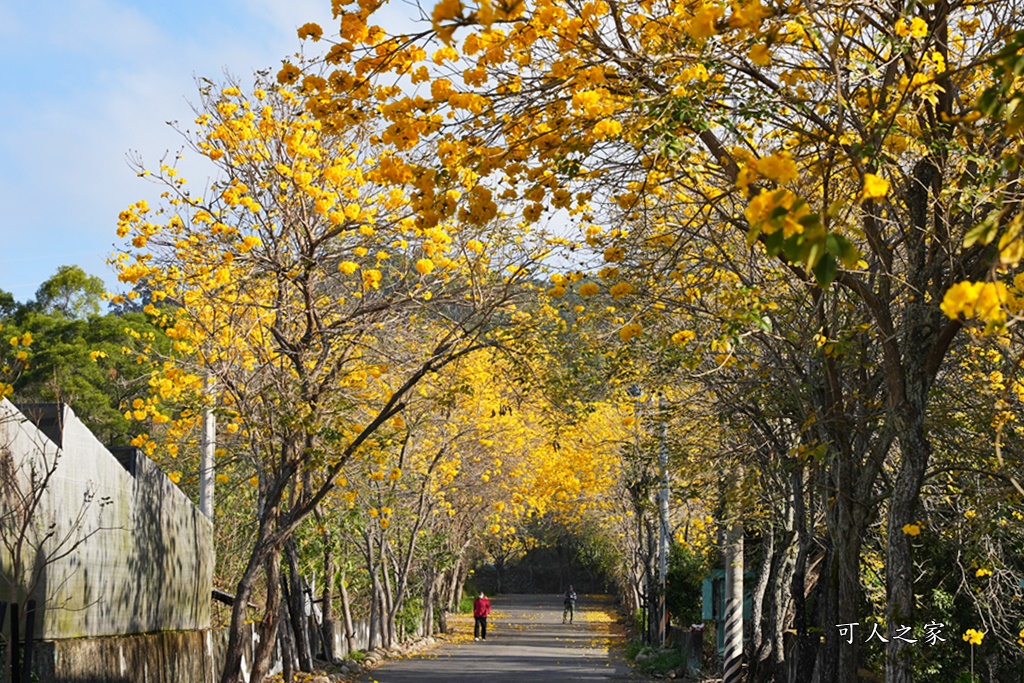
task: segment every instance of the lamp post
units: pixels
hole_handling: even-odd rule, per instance
[[[670,490],[668,465],[666,402],[664,396],[659,396],[659,412],[661,418],[659,452],[659,465],[662,481],[662,485],[658,493],[659,503],[659,593],[658,598],[659,622],[658,645],[664,648],[667,634],[668,618],[666,606],[666,596],[668,561],[670,537],[669,514],[669,500]]]
[[[200,481],[199,504],[200,511],[213,523],[214,516],[215,464],[216,432],[216,422],[213,409],[214,391],[213,380],[208,377],[206,382],[207,398],[207,403],[203,410],[200,438],[200,468],[199,477]]]

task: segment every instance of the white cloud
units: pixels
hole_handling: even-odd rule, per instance
[[[302,46],[295,29],[310,20],[321,24],[329,36],[333,25],[329,0],[181,0],[158,3],[145,0],[70,0],[42,3],[0,0],[0,69],[0,96],[6,103],[0,110],[0,206],[0,289],[12,290],[21,301],[30,298],[38,285],[62,264],[76,263],[116,285],[104,262],[115,240],[116,214],[138,198],[155,198],[156,188],[138,179],[125,162],[126,154],[136,149],[150,165],[158,164],[163,153],[179,149],[182,139],[164,122],[175,119],[188,128],[194,116],[187,102],[198,100],[194,79],[197,75],[221,80],[226,69],[245,83],[256,69],[276,68],[281,59],[299,50],[320,51],[324,43]],[[378,23],[407,29],[415,10],[410,4],[393,2],[384,8]],[[181,168],[196,192],[202,188],[211,170],[201,159],[186,159]]]

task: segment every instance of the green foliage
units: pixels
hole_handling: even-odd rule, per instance
[[[422,598],[417,595],[408,597],[404,600],[401,610],[397,616],[396,620],[399,627],[404,629],[405,633],[414,633],[422,621],[423,617],[423,603]]]
[[[685,667],[688,663],[686,654],[674,648],[658,650],[653,649],[648,646],[643,646],[639,641],[634,639],[629,642],[626,647],[626,656],[634,661],[635,667],[638,671],[646,675],[664,675]]]
[[[109,445],[126,445],[134,435],[145,429],[143,424],[125,419],[124,412],[135,398],[145,397],[148,390],[148,375],[144,366],[136,363],[133,355],[124,353],[122,349],[129,340],[126,329],[130,329],[141,336],[152,335],[151,342],[167,343],[162,334],[153,328],[144,314],[94,316],[87,320],[29,312],[9,327],[12,332],[31,332],[33,340],[29,367],[15,384],[15,399],[24,402],[43,402],[62,401],[68,404],[101,441]]]
[[[702,582],[707,573],[707,558],[696,553],[688,547],[673,545],[670,552],[668,573],[666,584],[666,603],[669,615],[674,624],[685,626],[701,621]]]
[[[1017,79],[1024,70],[1024,56],[1020,53],[1024,45],[1024,31],[1018,31],[990,61],[993,67],[993,75],[995,83],[984,91],[977,104],[979,111],[993,119],[1006,119],[1006,135],[1012,135],[1019,131],[1024,124],[1024,93],[1017,86]]]
[[[63,402],[69,405],[100,441],[108,445],[125,445],[145,428],[144,424],[126,419],[124,414],[135,398],[144,398],[148,393],[148,366],[137,363],[133,351],[124,352],[126,348],[151,346],[153,351],[167,351],[169,342],[163,333],[152,325],[148,315],[141,313],[96,315],[103,289],[102,280],[85,274],[78,266],[65,266],[39,287],[36,302],[22,305],[0,291],[0,319],[6,336],[30,334],[32,338],[27,367],[15,383],[13,399],[17,402]]]
[[[4,290],[0,289],[0,320],[12,317],[18,309],[18,305],[12,294]]]
[[[36,305],[43,313],[68,318],[83,319],[89,316],[99,314],[102,297],[105,292],[105,285],[99,277],[88,275],[77,265],[59,267],[57,273],[41,284],[36,293]]]

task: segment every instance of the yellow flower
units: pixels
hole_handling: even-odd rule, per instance
[[[183,473],[180,471],[174,471],[167,474],[168,479],[177,485],[180,481]]]
[[[585,283],[579,287],[579,294],[582,296],[587,297],[595,295],[600,291],[600,287],[595,283]]]
[[[980,645],[984,637],[985,633],[974,629],[968,629],[962,636],[963,640],[973,645]]]
[[[322,28],[316,23],[309,22],[299,27],[297,32],[300,40],[311,39],[315,42],[320,40],[323,34]]]
[[[914,17],[911,19],[901,18],[895,23],[894,30],[898,37],[908,37],[917,38],[926,37],[928,28],[927,24],[921,17]]]
[[[754,46],[749,50],[748,55],[750,61],[759,66],[768,66],[772,60],[768,46],[764,44],[759,44]]]
[[[619,135],[622,131],[622,125],[618,121],[611,119],[602,119],[595,124],[592,129],[592,133],[596,139],[601,140]]]
[[[611,287],[609,291],[612,297],[617,299],[633,293],[635,289],[630,283],[622,282]]]
[[[940,309],[949,317],[955,319],[963,312],[967,318],[973,314],[974,303],[980,291],[980,283],[973,283],[966,280],[953,285],[945,294]]]
[[[262,246],[262,241],[258,236],[248,235],[243,238],[242,242],[239,246],[239,251],[242,253],[246,253],[257,247]]]
[[[696,336],[692,330],[682,330],[672,335],[671,339],[672,343],[679,344],[685,344]]]
[[[353,273],[359,268],[359,264],[351,261],[344,261],[338,264],[338,270],[343,274],[348,275]]]
[[[914,523],[912,524],[905,524],[902,528],[903,533],[910,536],[917,536],[921,533],[921,529],[919,523]]]
[[[621,247],[609,247],[603,252],[604,260],[609,263],[621,261],[625,255],[625,250]]]
[[[631,323],[622,327],[618,332],[620,339],[624,342],[628,342],[632,339],[642,334],[643,328],[637,323]]]
[[[229,479],[229,475],[221,473],[216,475],[216,482],[219,484],[224,484],[228,483]]]
[[[362,279],[363,279],[363,290],[375,289],[379,289],[380,284],[382,277],[381,271],[374,269],[373,269],[363,271]]]
[[[301,72],[299,68],[290,63],[285,63],[282,67],[277,76],[278,82],[283,85],[292,83],[297,80]]]
[[[702,43],[706,38],[716,35],[718,32],[717,23],[721,18],[724,12],[724,7],[717,5],[707,5],[701,4],[698,10],[694,12],[694,16],[685,28],[686,32],[695,40]]]
[[[249,479],[249,484],[254,487],[258,487],[259,480],[257,476],[254,476]]]
[[[888,194],[890,187],[888,180],[872,173],[865,173],[863,180],[863,188],[861,194],[861,200],[868,199],[875,199],[884,197]]]
[[[981,578],[993,575],[992,572],[989,568],[980,568],[975,573],[976,577]]]
[[[536,222],[540,217],[544,207],[538,203],[532,203],[523,208],[523,216],[526,221],[531,222]]]
[[[239,424],[232,422],[226,425],[225,429],[229,434],[233,434],[237,433],[239,429]]]
[[[764,188],[759,194],[752,198],[744,212],[747,221],[754,229],[772,233],[781,229],[785,238],[804,232],[804,225],[800,222],[811,213],[806,202],[787,189],[774,191]]]
[[[417,271],[421,274],[425,275],[430,273],[434,268],[434,264],[432,260],[428,258],[422,258],[416,261],[415,267]]]
[[[791,182],[797,178],[797,167],[791,156],[787,153],[783,152],[758,159],[754,163],[755,170],[760,175],[779,184],[783,184]]]

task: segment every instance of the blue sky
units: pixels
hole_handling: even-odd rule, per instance
[[[283,58],[301,48],[295,29],[307,21],[319,21],[330,33],[330,0],[58,0],[54,1],[0,0],[0,289],[11,292],[19,302],[32,299],[39,284],[64,264],[76,264],[117,288],[106,260],[114,247],[117,214],[131,202],[154,198],[155,190],[128,167],[125,155],[136,150],[150,166],[181,146],[180,137],[165,123],[175,119],[189,125],[194,117],[188,103],[196,100],[195,76],[220,80],[227,71],[245,82],[255,70],[277,67]],[[211,170],[195,158],[179,165],[192,186],[205,182]],[[404,5],[391,6],[390,13],[401,17]]]

